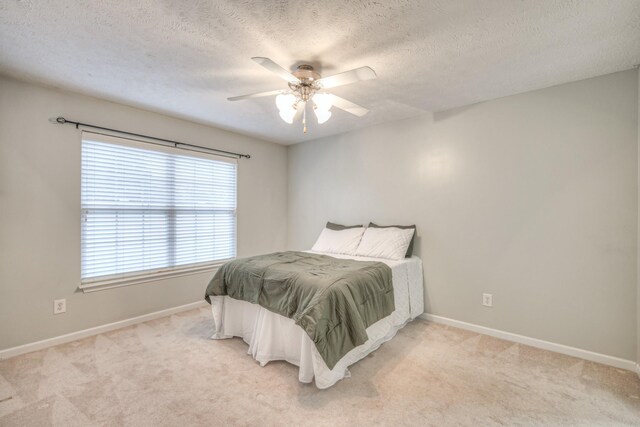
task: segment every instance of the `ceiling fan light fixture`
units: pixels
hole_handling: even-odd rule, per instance
[[[268,58],[262,57],[253,57],[254,61],[286,81],[288,86],[288,90],[276,90],[232,97],[228,98],[229,101],[235,101],[277,95],[275,101],[281,118],[287,123],[291,124],[301,118],[303,126],[303,132],[307,133],[307,102],[312,101],[313,109],[319,124],[325,123],[332,115],[330,110],[333,106],[357,117],[361,117],[368,113],[367,109],[340,97],[324,92],[324,90],[365,80],[376,78],[376,74],[371,68],[366,66],[340,73],[324,78],[309,64],[300,64],[295,71],[291,72],[280,66]]]

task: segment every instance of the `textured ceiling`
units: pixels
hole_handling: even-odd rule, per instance
[[[640,0],[511,0],[323,1],[143,0],[134,2],[110,0],[79,2],[75,0],[30,1],[4,0],[0,4],[0,73],[64,88],[287,144],[344,132],[374,124],[414,116],[424,111],[437,111],[530,90],[627,69],[640,63]],[[267,56],[287,68],[303,63],[315,64],[324,76],[366,65],[372,67],[380,78],[334,89],[334,93],[372,110],[362,119],[334,109],[333,117],[324,125],[311,124],[308,135],[303,135],[301,126],[285,124],[278,116],[273,97],[229,103],[226,97],[286,87],[284,82],[249,59],[254,56]],[[93,120],[108,125],[108,120]]]

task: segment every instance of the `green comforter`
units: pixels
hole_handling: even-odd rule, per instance
[[[218,270],[206,289],[205,299],[210,303],[210,296],[228,295],[232,298],[258,304],[271,311],[294,320],[311,338],[330,370],[349,351],[367,341],[366,328],[395,311],[394,303],[391,268],[384,263],[333,258],[325,255],[288,251],[235,260],[225,264]]]

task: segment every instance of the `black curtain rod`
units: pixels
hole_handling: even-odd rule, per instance
[[[80,126],[128,135],[138,137],[161,141],[166,143],[173,144],[175,148],[188,147],[211,151],[217,153],[221,153],[239,158],[248,158],[252,157],[248,154],[244,154],[226,151],[192,144],[161,138],[125,131],[105,127],[79,122],[68,120],[63,117],[57,117],[54,123],[63,124],[73,124],[78,130]],[[144,143],[148,141],[140,141]],[[198,151],[197,149],[192,151]]]

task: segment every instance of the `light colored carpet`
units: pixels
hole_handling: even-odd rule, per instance
[[[634,373],[457,329],[419,320],[408,325],[391,341],[352,367],[352,377],[325,391],[297,381],[297,368],[284,362],[273,362],[262,368],[246,353],[247,347],[240,339],[209,341],[212,328],[209,309],[201,308],[6,360],[0,362],[0,426],[80,425],[173,426],[220,425],[394,425],[470,426],[513,425],[640,425],[640,381]]]

